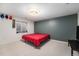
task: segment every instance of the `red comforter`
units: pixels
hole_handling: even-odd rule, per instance
[[[39,46],[42,41],[44,41],[49,38],[49,35],[47,34],[25,34],[27,35],[23,35],[22,38],[24,41],[29,41],[33,43],[34,43],[35,46]]]

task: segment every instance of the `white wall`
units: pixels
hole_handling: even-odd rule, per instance
[[[17,34],[16,33],[16,28],[13,29],[12,26],[12,21],[11,20],[3,19],[0,18],[0,44],[5,44],[10,43],[14,41],[20,40],[22,35],[25,34],[27,33]],[[21,18],[16,17],[18,18],[16,18],[15,16],[15,20],[26,21],[27,23],[27,32],[28,30],[27,34],[34,33],[34,22]]]
[[[0,44],[5,44],[16,40],[17,38],[15,29],[12,29],[12,23],[11,25],[12,21],[10,20],[3,19],[3,20],[2,22],[0,18]]]

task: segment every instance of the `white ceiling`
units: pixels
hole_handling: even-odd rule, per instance
[[[48,19],[52,18],[57,17],[68,15],[74,14],[78,12],[79,12],[79,4],[77,3],[73,4],[75,3],[66,4],[68,3],[40,3],[36,4],[32,3],[33,4],[29,3],[3,3],[1,4],[0,5],[0,12],[14,16],[21,17],[23,17],[29,20],[37,21],[42,20]],[[30,13],[28,13],[31,8],[36,8],[40,11],[38,16],[32,16],[28,14]]]

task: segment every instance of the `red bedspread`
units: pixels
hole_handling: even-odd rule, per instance
[[[27,35],[23,35],[22,38],[24,41],[28,41],[33,42],[35,46],[39,46],[42,41],[44,41],[49,38],[49,35],[47,34],[25,34]]]

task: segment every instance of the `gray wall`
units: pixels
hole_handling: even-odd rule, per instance
[[[35,22],[34,26],[35,24],[35,33],[46,33],[50,34],[51,38],[54,39],[63,41],[67,41],[69,39],[73,39],[73,41],[76,37],[76,33],[77,19],[77,14],[73,14],[73,15],[66,16],[55,18],[50,19],[36,22]]]

